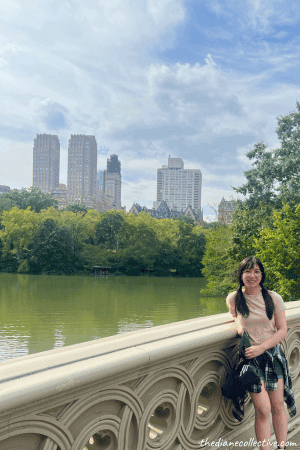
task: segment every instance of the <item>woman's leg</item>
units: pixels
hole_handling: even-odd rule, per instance
[[[257,441],[261,441],[260,450],[270,450],[270,445],[269,445],[271,434],[270,422],[270,418],[271,406],[269,397],[267,392],[265,389],[265,383],[263,379],[261,382],[262,386],[261,393],[250,393],[252,401],[254,405],[255,411],[255,429]],[[265,441],[265,445],[263,445],[263,441]]]
[[[283,378],[279,378],[277,385],[277,391],[267,391],[270,399],[271,405],[272,420],[275,433],[277,441],[279,447],[283,449],[285,445],[287,439],[288,425],[288,420],[286,412],[284,405],[284,383]]]

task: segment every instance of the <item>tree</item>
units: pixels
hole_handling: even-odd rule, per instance
[[[300,296],[300,204],[295,208],[285,205],[281,211],[274,211],[274,220],[272,228],[264,228],[261,232],[259,237],[255,241],[257,256],[263,261],[266,272],[268,286],[273,290],[284,296],[286,300],[298,300]]]
[[[176,268],[177,256],[176,247],[173,245],[171,240],[168,238],[158,243],[158,248],[155,256],[154,265],[153,263],[154,269],[154,274],[158,276],[170,275],[171,270],[177,269]],[[170,219],[165,219],[168,220]]]
[[[201,294],[215,295],[224,294],[228,294],[232,290],[236,289],[237,285],[237,270],[239,261],[232,257],[232,231],[230,226],[220,225],[214,229],[206,230],[206,248],[202,262],[204,267],[201,271],[207,280],[206,288],[201,290]]]
[[[3,211],[7,211],[11,210],[14,206],[16,206],[15,202],[13,201],[9,198],[5,197],[5,194],[1,194],[0,197],[0,217]]]
[[[86,213],[89,209],[90,208],[86,207],[84,203],[77,203],[73,204],[69,204],[65,209],[64,207],[64,211],[69,211],[75,213]]]
[[[259,238],[262,230],[267,227],[272,228],[274,207],[270,204],[260,203],[258,207],[254,209],[249,209],[247,202],[239,202],[239,205],[233,215],[233,221],[231,225],[232,237],[232,246],[230,250],[231,259],[241,262],[245,257],[257,254],[256,253],[256,247],[255,240]]]
[[[135,223],[124,223],[120,235],[120,248],[118,252],[118,258],[120,267],[126,274],[135,275],[155,270],[155,259],[159,249],[159,241],[154,230],[149,227],[143,220],[135,220]]]
[[[205,237],[203,233],[194,233],[193,225],[182,222],[180,222],[179,231],[179,238],[177,242],[177,253],[176,270],[180,275],[187,276],[202,276],[202,270],[203,266],[202,261],[205,249],[206,241]]]
[[[203,221],[203,223],[202,227],[205,229],[215,229],[220,225],[217,221],[211,222],[207,222]]]
[[[21,191],[14,191],[6,193],[1,194],[0,207],[0,211],[7,208],[10,209],[14,206],[18,207],[20,209],[26,209],[30,206],[32,211],[39,213],[42,209],[46,209],[52,206],[57,210],[57,201],[48,193],[43,193],[36,187],[31,187],[28,189],[23,188]]]
[[[82,246],[81,256],[85,263],[87,263],[90,269],[94,266],[112,267],[115,266],[115,262],[116,256],[114,252],[112,252],[103,245],[93,245],[84,243]]]
[[[191,217],[183,215],[181,216],[177,219],[177,220],[184,223],[193,225],[193,226],[195,225],[195,221],[191,218],[193,217]]]
[[[252,165],[254,169],[244,172],[248,182],[234,190],[248,197],[245,201],[249,209],[254,209],[258,207],[260,202],[267,204],[272,204],[276,209],[280,209],[284,203],[295,205],[300,203],[300,103],[296,102],[296,111],[284,116],[277,117],[278,126],[276,130],[278,138],[281,143],[280,147],[272,150],[267,150],[267,144],[261,142],[255,145],[253,150],[247,153],[247,157],[253,161]]]
[[[110,250],[118,249],[118,235],[121,229],[122,224],[124,219],[122,214],[113,210],[103,213],[100,222],[96,226],[95,236],[95,240],[97,244],[106,244]]]
[[[37,273],[58,274],[72,274],[76,272],[81,264],[81,261],[79,255],[79,250],[73,238],[71,231],[65,227],[59,227],[53,219],[46,219],[41,225],[39,230],[35,236],[31,256],[30,265],[32,270]]]
[[[29,207],[25,210],[19,209],[17,207],[13,207],[10,211],[3,211],[1,221],[2,228],[0,231],[0,238],[3,244],[3,256],[7,257],[7,254],[14,254],[21,258],[22,253],[28,250],[33,242],[35,234],[38,230],[40,222],[40,216]]]

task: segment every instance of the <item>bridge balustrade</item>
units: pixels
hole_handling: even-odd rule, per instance
[[[236,355],[239,342],[230,313],[226,313],[164,325],[4,361],[0,363],[0,450],[190,450],[199,449],[209,444],[208,448],[236,449],[235,442],[249,442],[254,436],[254,409],[249,395],[246,401],[244,419],[240,424],[232,415],[232,402],[222,397],[220,387],[231,368]],[[300,301],[287,303],[288,334],[282,345],[289,364],[298,411],[300,411]],[[298,428],[300,421],[300,413],[288,423],[290,432]]]

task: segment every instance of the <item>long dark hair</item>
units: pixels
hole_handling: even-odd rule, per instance
[[[245,299],[242,289],[242,287],[244,284],[242,280],[242,275],[245,270],[254,268],[256,264],[259,266],[262,276],[260,284],[262,291],[262,295],[265,301],[266,313],[269,320],[271,320],[273,316],[274,312],[274,303],[272,298],[267,289],[263,285],[265,278],[265,273],[263,265],[258,257],[251,256],[244,259],[240,264],[238,270],[238,278],[239,286],[237,290],[235,301],[235,313],[239,312],[242,316],[247,318],[250,312]]]

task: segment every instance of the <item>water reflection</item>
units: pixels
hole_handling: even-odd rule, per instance
[[[107,278],[87,277],[42,276],[0,273],[0,360],[38,352],[144,328],[228,311],[224,298],[200,298],[200,290],[205,284],[205,279],[187,278],[116,277]]]
[[[0,336],[0,360],[8,359],[26,355],[29,354],[28,341],[30,337],[25,331],[24,334],[20,334],[19,330],[14,327],[14,325],[9,325],[5,324],[1,325]]]
[[[118,323],[118,325],[119,329],[118,334],[120,334],[128,332],[135,331],[142,328],[147,328],[152,327],[155,325],[149,320],[147,320],[143,323],[139,323],[135,322],[129,323],[123,320]]]
[[[54,343],[53,348],[59,348],[64,346],[65,342],[66,336],[63,335],[63,328],[61,325],[60,329],[55,329],[54,336]]]

